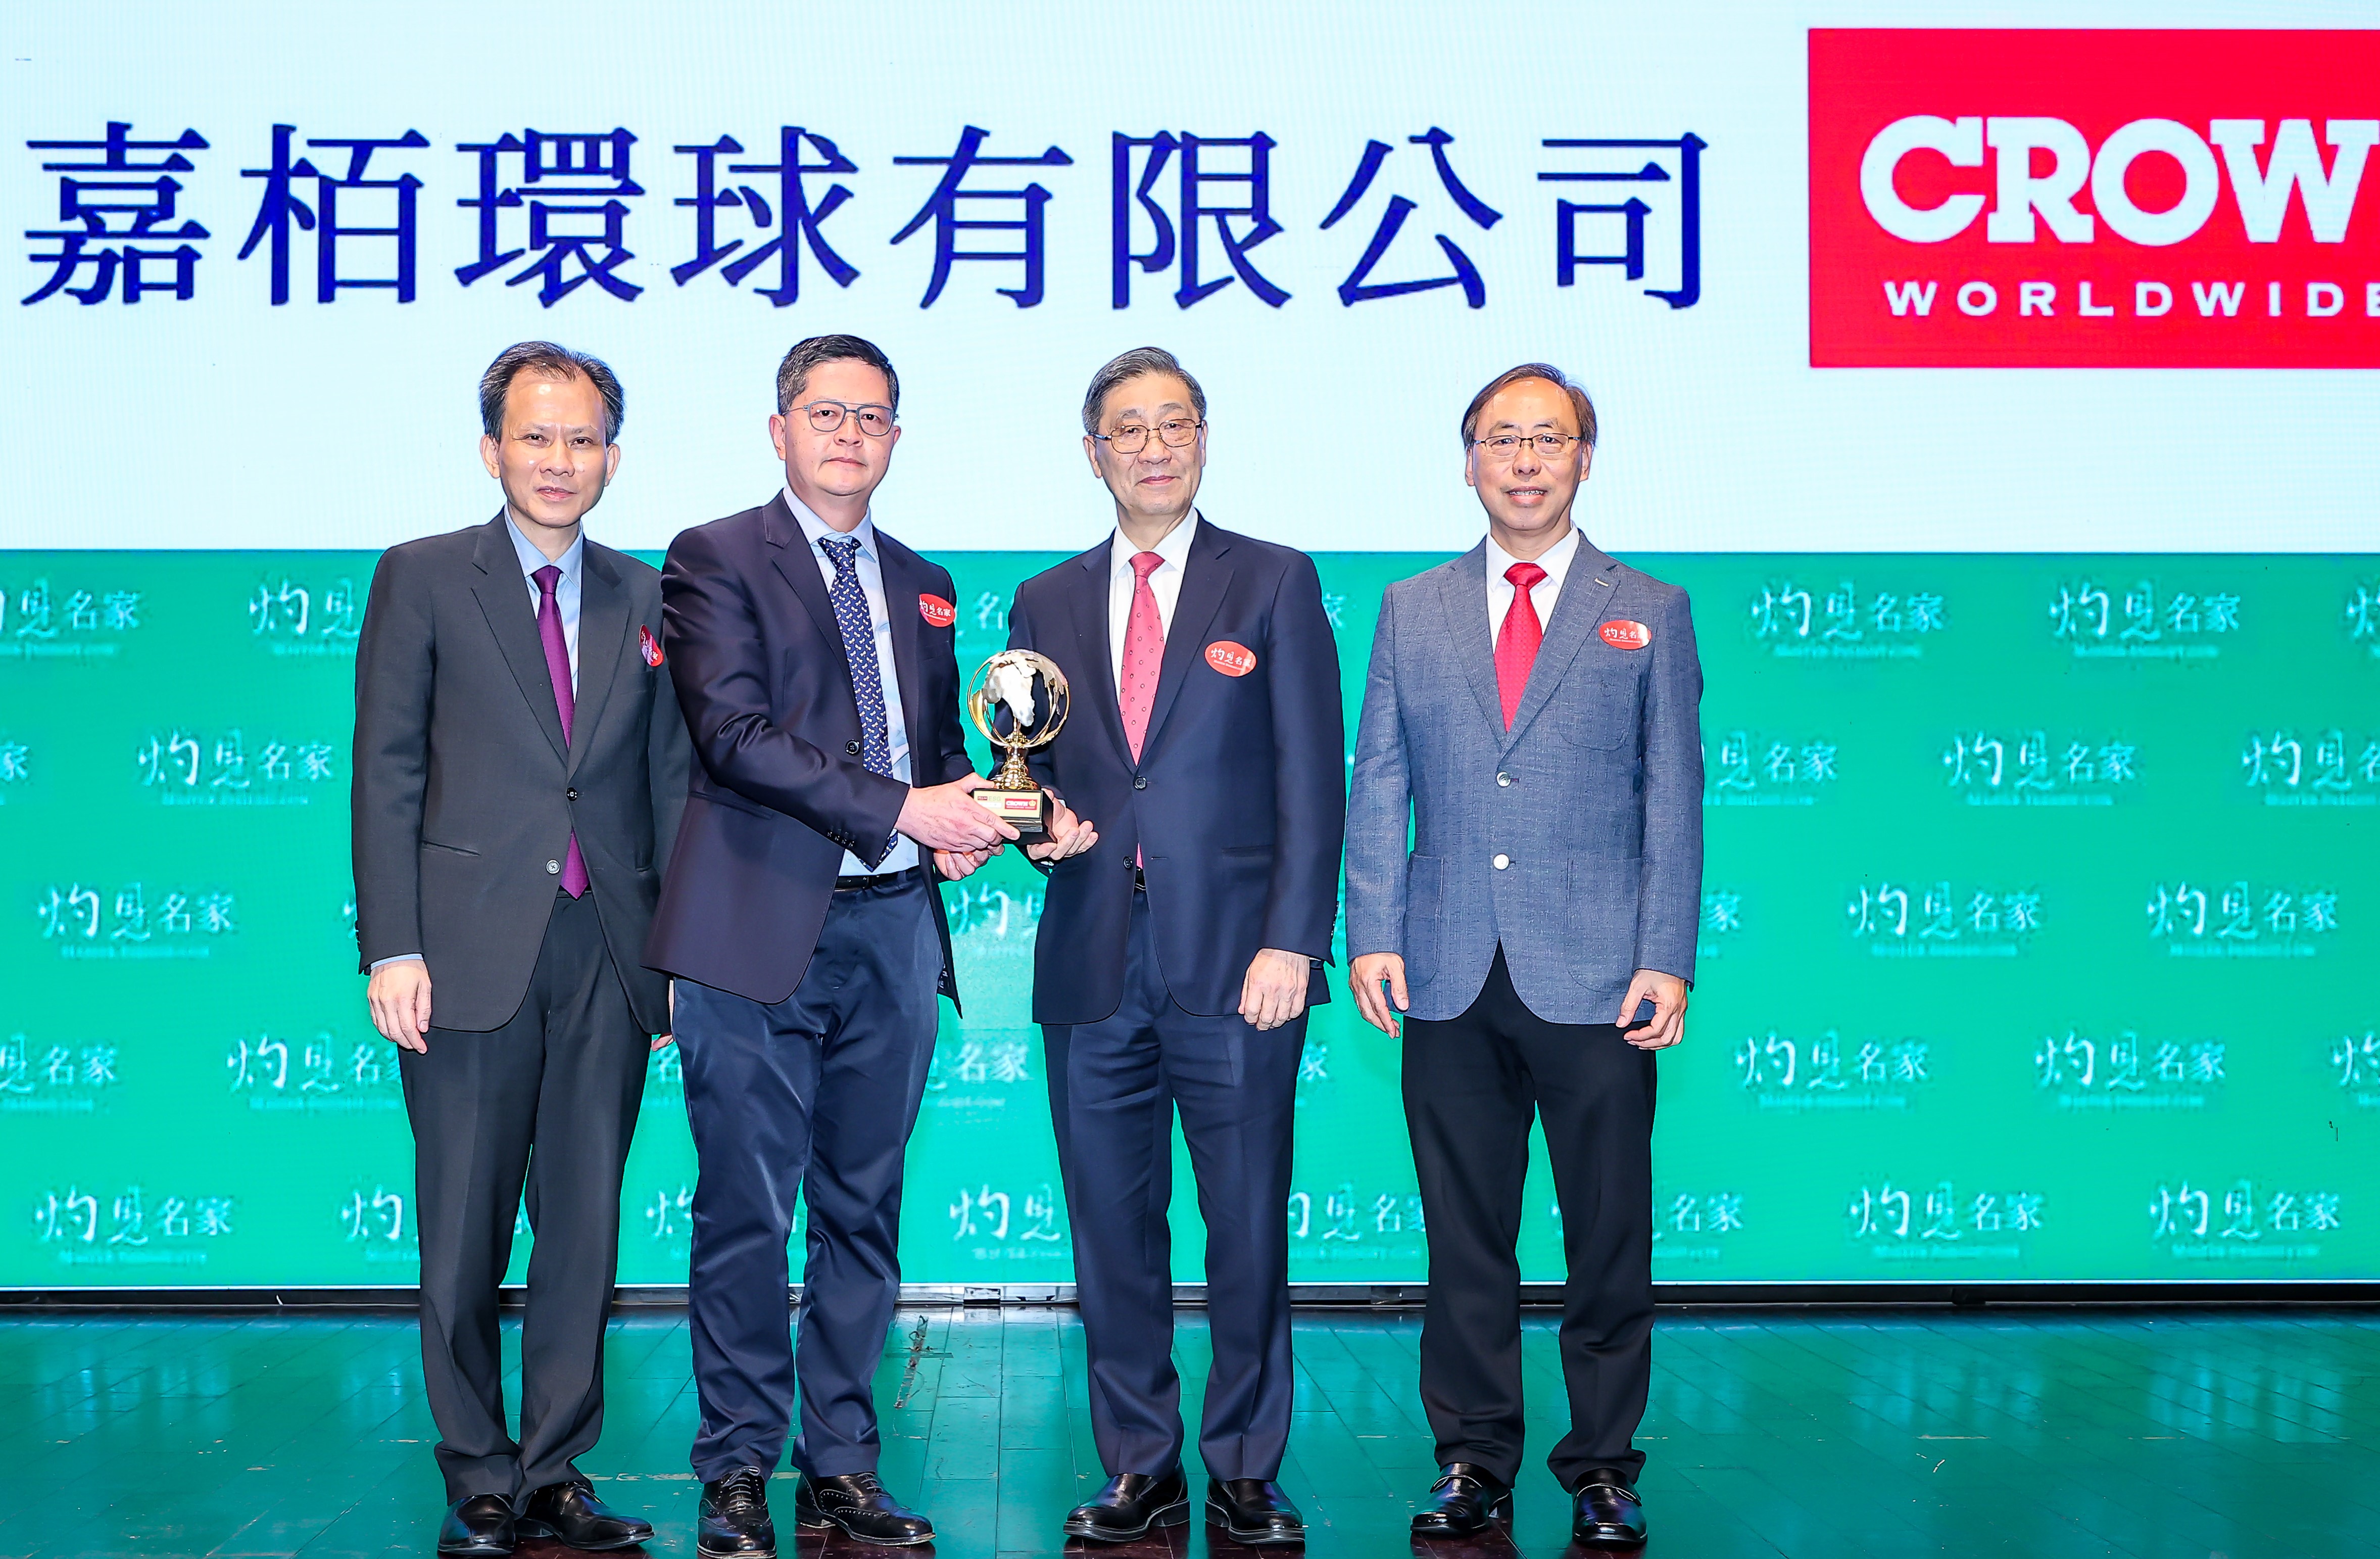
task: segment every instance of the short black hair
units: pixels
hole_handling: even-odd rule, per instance
[[[809,373],[817,367],[835,360],[855,360],[879,370],[886,378],[891,407],[897,416],[899,398],[899,381],[896,371],[882,350],[865,338],[844,334],[832,334],[810,337],[796,343],[782,359],[776,374],[776,408],[780,416],[789,411],[805,390]]]
[[[1466,409],[1462,421],[1462,440],[1466,452],[1473,444],[1478,420],[1488,401],[1500,390],[1515,383],[1535,379],[1546,381],[1567,393],[1578,420],[1580,438],[1590,450],[1597,445],[1597,421],[1595,408],[1586,391],[1568,379],[1559,368],[1544,362],[1523,363],[1498,375],[1478,392]]]
[[[492,438],[501,438],[505,400],[514,379],[526,371],[561,381],[583,375],[595,386],[603,404],[606,445],[615,443],[624,419],[624,392],[616,376],[603,360],[550,341],[531,340],[509,346],[488,366],[480,383],[480,403],[484,434]]]

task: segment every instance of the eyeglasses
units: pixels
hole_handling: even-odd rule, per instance
[[[1524,443],[1533,445],[1539,455],[1547,458],[1559,458],[1571,444],[1583,442],[1580,436],[1548,432],[1526,436],[1504,434],[1475,440],[1474,446],[1485,450],[1491,459],[1501,462],[1512,459]]]
[[[1109,434],[1093,433],[1092,438],[1107,444],[1115,454],[1127,455],[1140,453],[1146,446],[1152,429],[1138,425],[1126,425]],[[1176,448],[1186,447],[1193,444],[1201,429],[1206,425],[1203,420],[1169,420],[1157,424],[1153,430],[1165,446]]]
[[[868,437],[886,437],[893,429],[895,414],[891,408],[873,404],[849,406],[837,402],[820,400],[794,409],[806,413],[809,427],[818,432],[831,432],[841,427],[847,414],[856,418],[860,431]]]

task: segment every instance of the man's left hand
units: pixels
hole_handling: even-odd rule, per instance
[[[995,846],[985,848],[973,850],[948,851],[937,849],[931,853],[936,869],[944,879],[951,881],[963,880],[978,870],[991,858],[1003,852],[1005,846]]]
[[[1679,977],[1651,969],[1637,969],[1613,1022],[1625,1029],[1644,999],[1650,998],[1657,1008],[1652,1021],[1623,1033],[1628,1042],[1642,1050],[1651,1051],[1670,1046],[1682,1039],[1682,1019],[1688,1005],[1687,983]]]
[[[1305,1009],[1311,963],[1305,956],[1276,949],[1262,949],[1255,956],[1245,978],[1239,1015],[1260,1031],[1283,1026],[1300,1017]]]
[[[673,1033],[664,1033],[653,1037],[650,1048],[651,1052],[656,1052],[672,1044],[674,1038]],[[668,1014],[674,1029],[674,979],[667,983]]]

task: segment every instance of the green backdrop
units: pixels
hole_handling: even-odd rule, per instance
[[[1656,1273],[1666,1281],[2265,1280],[2380,1275],[2380,557],[1690,554],[1629,560],[1692,591],[1705,668],[1707,846],[1700,975],[1684,1045],[1662,1056]],[[352,662],[370,553],[0,553],[0,1285],[397,1285],[415,1277],[410,1152],[390,1052],[368,1026],[355,967],[346,834]],[[1065,1282],[1070,1252],[1026,991],[1039,880],[1012,859],[949,890],[968,1017],[946,1017],[908,1174],[904,1275],[922,1283]],[[1427,1275],[1391,1041],[1359,1025],[1343,998],[1316,1014],[1300,1080],[1291,1275],[1299,1281],[1408,1282]],[[624,1202],[623,1282],[683,1281],[694,1165],[673,1052],[654,1058]],[[1318,559],[1339,637],[1351,737],[1380,589],[1438,557],[1336,553]],[[1051,554],[953,554],[965,667],[1002,644],[1009,591]],[[1527,1193],[1522,1260],[1533,1278],[1560,1276],[1560,1211],[1541,1173]],[[1176,1210],[1178,1276],[1197,1280],[1200,1256],[1186,1174]]]

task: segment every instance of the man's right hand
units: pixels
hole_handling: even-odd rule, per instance
[[[1356,956],[1351,962],[1349,980],[1352,992],[1361,1015],[1377,1028],[1392,1036],[1398,1035],[1398,1016],[1409,1007],[1402,956],[1391,953],[1374,953]],[[1384,999],[1381,986],[1385,980],[1390,994]]]
[[[424,962],[415,957],[386,964],[371,972],[368,986],[368,1001],[373,1025],[382,1036],[402,1047],[422,1054],[427,1053],[426,1034],[431,1021],[431,982]]]
[[[973,792],[989,783],[972,771],[965,777],[943,785],[912,788],[896,820],[896,831],[930,849],[950,852],[976,851],[1015,840],[1019,835],[973,798]]]

